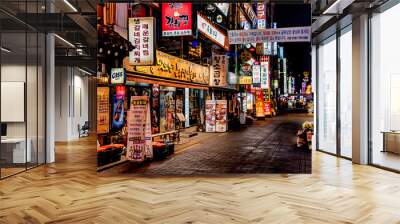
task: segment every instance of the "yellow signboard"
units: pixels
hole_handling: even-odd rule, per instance
[[[171,79],[201,84],[209,85],[209,78],[210,74],[209,67],[203,66],[162,52],[157,50],[156,53],[156,65],[152,66],[133,66],[129,64],[129,58],[124,58],[124,67],[128,73],[129,72]]]
[[[109,98],[109,87],[97,87],[97,133],[99,134],[108,133],[109,131],[109,124],[110,120],[109,113],[110,115]]]
[[[252,76],[240,76],[239,79],[239,84],[252,84]]]

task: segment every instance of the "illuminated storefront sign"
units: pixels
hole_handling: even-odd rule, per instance
[[[125,73],[124,68],[112,68],[111,71],[111,84],[124,84],[125,82]]]
[[[162,3],[162,36],[181,36],[192,35],[192,3]]]
[[[155,54],[154,44],[155,30],[155,19],[152,17],[138,17],[134,18],[129,18],[129,40],[132,44],[134,48],[129,54],[129,61],[131,65],[153,65],[155,60],[154,58]]]
[[[197,15],[197,25],[198,31],[199,31],[208,38],[226,50],[229,50],[229,46],[227,36],[218,28],[202,15],[199,12]]]
[[[244,85],[248,84],[252,84],[252,76],[240,76],[239,79],[239,84],[244,84]]]
[[[261,88],[256,88],[255,100],[256,108],[256,117],[265,117],[265,109],[264,94]]]
[[[266,29],[244,30],[232,30],[228,31],[229,44],[238,44],[259,43],[263,43],[267,41],[276,43],[279,42],[309,42],[311,39],[311,27],[293,27],[291,28],[286,28]]]
[[[125,58],[124,63],[125,70],[129,72],[142,74],[171,79],[190,82],[195,83],[208,85],[210,80],[209,67],[204,66],[200,65],[194,63],[165,53],[157,50],[156,52],[157,60],[156,65],[152,66],[133,66],[128,63]]]
[[[228,57],[225,55],[221,55],[213,54],[212,57],[212,64],[210,74],[210,86],[220,87],[224,87],[227,86],[227,79],[228,61]]]

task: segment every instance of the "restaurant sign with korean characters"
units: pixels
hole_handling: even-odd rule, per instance
[[[155,32],[155,19],[152,17],[138,17],[134,18],[129,18],[129,30],[128,39],[132,44],[134,48],[129,54],[129,63],[132,65],[153,65],[155,62],[155,48],[154,44]]]
[[[229,47],[227,35],[217,27],[203,15],[199,13],[197,13],[197,25],[198,31],[215,43],[226,50],[229,51]]]
[[[165,53],[157,50],[156,53],[156,59],[157,57],[156,65],[150,66],[134,66],[130,64],[128,58],[124,58],[124,67],[126,70],[128,72],[164,78],[182,81],[200,84],[208,85],[210,78],[210,71],[209,67],[200,65]]]
[[[162,3],[162,36],[183,36],[192,35],[192,3]]]

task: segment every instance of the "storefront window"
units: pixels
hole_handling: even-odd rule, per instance
[[[398,97],[400,94],[400,70],[398,56],[400,49],[399,41],[400,37],[400,30],[395,28],[400,20],[400,4],[399,4],[379,14],[375,14],[371,20],[371,39],[372,43],[371,50],[371,64],[372,68],[371,79],[371,107],[370,118],[372,123],[371,127],[372,153],[372,163],[381,166],[397,170],[400,170],[400,101]]]
[[[345,30],[341,32],[343,32],[340,38],[340,148],[341,156],[352,158],[352,31],[350,26]]]
[[[196,89],[190,89],[189,92],[189,106],[190,104],[189,111],[190,115],[189,120],[189,124],[191,125],[195,125],[199,124],[200,120],[200,90]]]
[[[318,140],[318,149],[324,151],[331,153],[336,153],[337,136],[336,113],[336,93],[337,95],[336,87],[337,77],[336,66],[336,37],[333,36],[325,42],[319,45],[318,52],[318,105],[317,103],[318,111],[317,118],[318,116]]]

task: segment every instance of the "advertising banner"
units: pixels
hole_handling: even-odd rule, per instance
[[[215,131],[218,132],[226,132],[227,130],[227,100],[216,100],[216,112],[215,110],[216,124]]]
[[[100,134],[109,133],[110,116],[109,95],[109,91],[110,91],[109,87],[97,87],[97,133]]]
[[[253,43],[276,42],[310,42],[311,38],[311,27],[293,27],[289,28],[264,29],[242,30],[232,30],[228,31],[229,44],[246,44]]]
[[[181,36],[192,35],[192,3],[162,3],[162,36]]]
[[[112,125],[112,129],[120,129],[123,127],[124,123],[125,107],[124,108],[125,94],[125,86],[116,86],[116,92],[114,96],[113,105],[113,110]]]
[[[206,120],[205,119],[206,127],[206,132],[215,132],[216,130],[216,101],[214,100],[206,100],[205,104]]]
[[[127,159],[132,161],[141,162],[148,157],[152,158],[153,154],[152,151],[151,132],[149,98],[148,96],[132,96],[131,101],[131,105],[130,109],[127,114],[128,139],[127,144],[127,151],[126,155]]]
[[[210,71],[209,67],[204,66],[182,59],[162,52],[157,50],[156,53],[157,57],[157,61],[156,65],[152,66],[133,66],[128,63],[127,59],[124,60],[124,65],[125,69],[129,72],[137,73],[154,76],[177,80],[186,81],[200,84],[204,84],[208,85],[210,78]]]
[[[269,56],[262,56],[260,57],[261,69],[261,88],[264,89],[268,89],[270,85],[269,72]]]
[[[227,82],[228,62],[228,58],[226,55],[222,55],[212,54],[212,64],[210,74],[210,86],[217,87],[225,87],[227,86]]]
[[[123,84],[125,83],[125,79],[126,77],[124,68],[111,68],[111,84]]]
[[[155,48],[154,44],[155,32],[155,19],[152,17],[138,17],[134,18],[129,18],[129,33],[128,38],[134,47],[134,49],[129,54],[129,63],[132,65],[153,65],[155,61]]]
[[[197,29],[204,35],[212,41],[228,51],[229,49],[228,39],[225,33],[223,32],[218,28],[204,16],[199,13],[197,13]]]
[[[254,64],[252,70],[253,84],[257,84],[261,83],[261,66],[257,64],[258,65]]]

